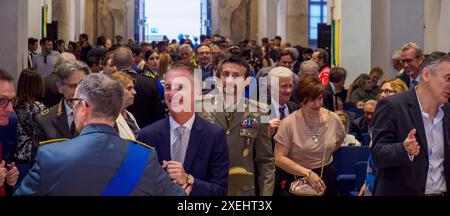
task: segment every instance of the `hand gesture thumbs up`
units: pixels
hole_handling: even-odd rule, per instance
[[[409,155],[413,156],[417,156],[420,152],[420,147],[417,141],[415,136],[416,132],[416,129],[412,129],[409,133],[407,137],[403,143],[404,146]]]

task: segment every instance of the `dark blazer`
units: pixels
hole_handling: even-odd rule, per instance
[[[369,126],[365,120],[365,117],[363,116],[360,117],[351,121],[350,122],[350,133],[355,134],[357,139],[360,140],[362,140],[362,134],[366,133],[370,133],[369,128]]]
[[[410,77],[404,73],[403,73],[397,77],[400,79],[405,83],[408,88],[409,88],[410,84],[409,86],[410,82]]]
[[[22,182],[20,187],[14,195],[33,196],[100,196],[104,190],[121,166],[127,154],[129,142],[120,138],[114,128],[107,125],[97,124],[90,124],[84,128],[79,136],[71,140],[48,144],[39,148],[35,163],[29,173]],[[157,156],[155,152],[150,150],[143,175],[130,195],[143,196],[153,195],[156,196],[165,196],[186,195],[182,188],[173,183],[157,162]]]
[[[412,89],[407,92],[395,95],[382,100],[378,104],[374,116],[373,142],[371,150],[374,161],[379,168],[375,179],[374,194],[384,196],[388,195],[417,196],[424,195],[429,164],[427,140],[415,89]],[[444,123],[444,172],[447,188],[450,188],[450,104],[446,103],[443,108],[444,114],[443,125]],[[409,132],[416,127],[416,138],[420,146],[420,154],[414,158],[413,162],[410,161],[407,151],[404,149],[403,142],[406,138]]]
[[[50,108],[43,111],[37,119],[36,124],[34,141],[40,142],[54,139],[69,138],[70,140],[74,136],[71,132],[69,128],[67,116],[63,99],[58,104]]]
[[[45,93],[44,97],[42,101],[45,106],[48,107],[52,107],[60,102],[63,97],[64,96],[60,93],[59,93],[56,85],[57,79],[57,73],[55,72],[53,72],[46,77],[45,78]]]
[[[135,96],[134,104],[126,109],[133,114],[136,119],[138,124],[141,129],[165,117],[164,108],[160,98],[156,83],[158,80],[152,78],[147,76],[141,75],[137,73],[134,70],[130,69],[125,71],[133,77],[136,81],[135,86],[135,90],[137,94]]]
[[[328,84],[324,86],[324,91],[323,95],[324,99],[324,108],[334,112],[335,111],[335,106],[337,106],[337,104],[334,104],[334,98],[332,97],[336,97],[341,99],[342,103],[345,103],[347,95],[348,90],[346,89],[342,89],[342,91],[338,93],[334,94],[331,86],[331,82],[328,83]]]
[[[228,178],[229,162],[228,149],[224,129],[205,120],[196,115],[191,132],[185,159],[184,166],[185,171],[193,176],[195,180],[192,189],[191,195],[196,196],[225,196],[227,193]],[[170,136],[170,128],[169,117],[165,118],[141,130],[138,136],[138,140],[148,144],[155,148],[158,155],[158,160],[161,165],[163,160],[171,161]]]
[[[298,106],[295,102],[289,101],[288,100],[287,106],[289,113],[290,114],[291,114],[300,108],[299,105]],[[271,117],[275,117],[276,113],[275,107],[272,105],[270,105],[270,113]]]

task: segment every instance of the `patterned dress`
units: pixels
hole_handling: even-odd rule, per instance
[[[15,157],[17,161],[24,162],[28,162],[32,161],[32,153],[36,146],[33,141],[34,131],[36,119],[41,112],[46,109],[45,105],[40,102],[35,102],[32,106],[28,105],[24,108],[15,110],[17,114],[19,122],[17,130],[18,135],[18,139],[17,148],[15,153]]]

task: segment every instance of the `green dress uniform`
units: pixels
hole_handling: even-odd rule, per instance
[[[261,123],[261,116],[268,116],[268,106],[248,99],[243,99],[243,112],[224,112],[225,109],[217,109],[217,107],[223,106],[223,103],[218,103],[213,96],[205,95],[202,100],[203,111],[197,114],[206,120],[219,125],[225,129],[226,133],[227,144],[229,149],[230,165],[228,185],[228,196],[272,196],[274,187],[275,165],[275,160],[272,146],[271,139],[268,135],[268,123]],[[252,113],[250,107],[256,107],[257,111]],[[209,104],[212,105],[209,110],[204,107]],[[198,100],[196,105],[201,105]]]

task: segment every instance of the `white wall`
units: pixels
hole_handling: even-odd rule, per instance
[[[440,13],[438,28],[438,45],[437,50],[445,51],[446,52],[450,52],[450,0],[441,0]]]
[[[425,4],[425,45],[424,52],[429,53],[435,51],[439,51],[450,52],[450,39],[449,41],[450,33],[450,0],[429,0],[424,2]]]
[[[371,0],[344,0],[340,6],[342,11],[341,30],[341,62],[343,67],[346,68],[349,73],[347,77],[347,85],[357,77],[360,73],[368,73],[371,67],[371,41],[372,37],[371,32]]]
[[[391,54],[390,28],[391,24],[390,23],[391,18],[390,7],[390,0],[373,0],[372,3],[372,52],[371,50],[372,67],[381,67],[385,73],[385,77],[389,77],[397,75],[392,66],[391,62],[392,52]]]
[[[29,0],[2,0],[0,11],[0,29],[3,29],[2,38],[6,42],[0,44],[0,67],[13,76],[16,83],[21,70],[27,65],[27,49],[28,27],[28,16]]]

